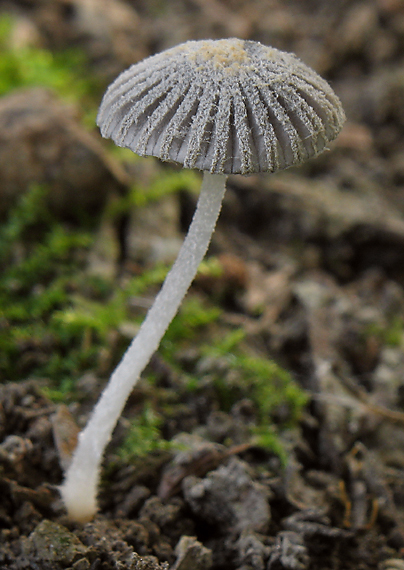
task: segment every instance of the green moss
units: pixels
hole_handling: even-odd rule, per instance
[[[39,374],[44,372],[41,363],[59,342],[49,324],[53,311],[66,304],[69,296],[68,290],[80,265],[80,251],[86,250],[92,243],[90,236],[83,232],[71,232],[64,229],[53,220],[46,206],[46,187],[35,186],[25,194],[0,230],[0,374],[3,379],[18,379],[22,371],[31,369],[39,364]]]
[[[165,196],[173,194],[185,189],[189,191],[197,193],[199,191],[201,183],[200,175],[194,171],[186,169],[182,169],[178,171],[174,171],[170,169],[164,169],[162,168],[157,171],[157,175],[145,186],[141,184],[134,186],[132,190],[132,196],[133,204],[137,207],[141,207],[149,203],[159,200]]]
[[[161,344],[162,352],[166,359],[171,360],[174,355],[175,348],[180,346],[182,341],[186,341],[186,344],[193,341],[198,333],[200,333],[201,329],[217,321],[222,313],[221,309],[215,306],[211,306],[200,298],[196,297],[189,297],[182,305],[178,314],[171,323]]]
[[[277,456],[280,460],[282,465],[286,467],[288,456],[287,451],[284,446],[278,433],[274,426],[262,425],[251,428],[252,439],[252,443],[257,446],[267,450]]]
[[[77,402],[78,397],[74,379],[72,378],[66,378],[58,383],[57,387],[53,387],[48,385],[41,387],[41,391],[47,398],[56,403],[60,403],[67,404],[73,402]]]
[[[219,409],[228,412],[239,399],[248,398],[252,400],[258,413],[257,423],[250,426],[250,440],[253,445],[262,447],[277,455],[284,465],[287,461],[287,453],[280,434],[295,427],[307,402],[307,396],[293,380],[287,372],[274,362],[266,358],[248,354],[245,342],[245,334],[240,328],[225,335],[216,336],[200,346],[199,361],[208,360],[210,364],[204,372],[197,375],[185,373],[175,365],[175,350],[180,350],[185,346],[186,340],[182,335],[175,334],[176,343],[163,351],[166,357],[173,359],[172,367],[176,368],[183,380],[187,378],[184,387],[176,391],[153,388],[139,417],[135,419],[129,434],[119,455],[125,461],[136,456],[159,450],[169,450],[172,444],[163,438],[163,421],[187,415],[186,401],[189,396],[189,391],[207,390],[207,381],[213,386]],[[189,333],[196,343],[202,328],[207,324],[198,320],[202,304],[191,302],[185,305],[181,315],[176,317],[177,323],[171,331],[171,336],[178,326],[181,331],[186,322],[192,323]]]
[[[159,451],[168,450],[173,448],[173,444],[162,437],[161,430],[163,423],[163,418],[154,410],[150,404],[144,406],[140,415],[133,420],[128,433],[122,445],[119,450],[118,455],[124,462],[128,462],[134,457],[142,457],[152,452]]]
[[[383,325],[377,323],[373,323],[367,326],[364,333],[364,338],[375,337],[383,344],[394,347],[402,346],[404,334],[404,324],[401,316],[393,316],[387,324]]]
[[[146,294],[152,289],[154,294],[164,280],[168,270],[167,266],[159,265],[146,270],[143,274],[117,286],[114,280],[90,275],[86,269],[86,260],[94,240],[88,233],[64,228],[54,219],[47,206],[47,191],[45,187],[34,185],[19,201],[0,231],[0,375],[2,379],[17,380],[29,374],[62,382],[67,378],[76,377],[90,369],[97,370],[102,350],[109,350],[110,335],[125,323],[143,319],[143,314],[134,316],[130,306],[131,298]],[[216,320],[220,314],[220,310],[192,297],[183,305],[180,315],[173,322],[166,338],[163,352],[169,361],[175,362],[175,345],[183,339],[191,340],[197,331]],[[111,368],[124,351],[126,342],[122,338],[121,345],[116,347],[116,354],[111,354]]]
[[[215,384],[220,392],[224,408],[229,408],[240,398],[248,394],[257,407],[261,424],[269,425],[271,417],[281,406],[286,408],[284,415],[287,419],[287,423],[294,424],[299,417],[302,409],[307,402],[307,396],[293,380],[289,373],[273,361],[267,358],[249,354],[243,343],[246,333],[241,329],[237,329],[214,343],[203,348],[203,355],[221,362],[221,370],[214,375]]]
[[[289,373],[271,359],[257,355],[248,344],[245,333],[242,329],[236,329],[226,334],[219,333],[209,339],[208,343],[204,342],[200,347],[200,360],[203,372],[198,374],[187,374],[187,389],[198,392],[202,387],[206,391],[206,382],[213,386],[220,409],[227,412],[241,399],[248,398],[254,403],[257,414],[256,424],[250,427],[251,443],[262,446],[279,456],[282,462],[286,462],[286,451],[279,434],[284,431],[295,427],[308,400],[308,396],[293,379]]]
[[[37,86],[50,88],[64,98],[73,101],[80,101],[84,114],[83,121],[89,125],[94,126],[95,110],[95,98],[98,99],[101,87],[95,79],[93,74],[87,73],[87,59],[83,52],[71,49],[59,52],[53,52],[39,47],[15,47],[11,40],[15,20],[8,14],[1,14],[0,19],[0,96],[19,88],[25,88]]]
[[[199,191],[201,183],[200,175],[194,171],[186,170],[174,171],[166,168],[160,167],[156,164],[155,173],[150,181],[144,182],[140,179],[132,186],[128,194],[116,200],[110,204],[108,214],[110,218],[115,218],[120,214],[130,211],[134,209],[139,209],[147,205],[158,201],[168,195],[175,194],[185,189],[196,194]],[[111,148],[111,153],[119,160],[123,162],[134,162],[145,159],[139,157],[127,149],[123,149],[119,147]]]

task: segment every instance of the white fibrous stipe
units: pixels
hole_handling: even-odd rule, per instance
[[[141,155],[153,155],[163,160],[177,162],[188,168],[196,168],[214,173],[247,173],[277,170],[301,163],[318,154],[338,135],[345,118],[339,99],[324,80],[295,56],[263,45],[256,42],[231,39],[191,41],[146,59],[123,72],[108,89],[101,104],[97,121],[103,135]]]

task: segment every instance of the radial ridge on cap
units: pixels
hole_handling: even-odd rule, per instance
[[[102,135],[142,156],[152,155],[166,161],[177,162],[188,168],[195,168],[213,173],[238,173],[245,174],[283,169],[298,164],[319,153],[337,136],[343,124],[345,117],[340,101],[327,82],[294,55],[251,41],[231,39],[190,41],[143,60],[122,73],[109,87],[102,101],[97,119]]]

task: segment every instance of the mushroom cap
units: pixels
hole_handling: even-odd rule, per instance
[[[245,174],[283,169],[301,163],[323,151],[328,143],[335,138],[341,129],[345,117],[340,101],[326,81],[292,54],[255,42],[236,39],[190,41],[143,60],[123,72],[109,87],[102,100],[97,119],[102,135],[142,156],[153,155],[165,161],[177,162],[188,168],[195,168],[219,174],[241,173]]]

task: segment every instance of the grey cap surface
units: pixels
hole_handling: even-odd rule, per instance
[[[250,173],[279,170],[301,163],[324,150],[327,144],[337,136],[345,119],[340,101],[326,81],[293,55],[255,42],[236,39],[190,41],[139,62],[125,71],[110,85],[101,103],[97,119],[102,135],[142,156],[153,155],[165,161],[177,162],[188,168],[195,168],[213,173]]]

